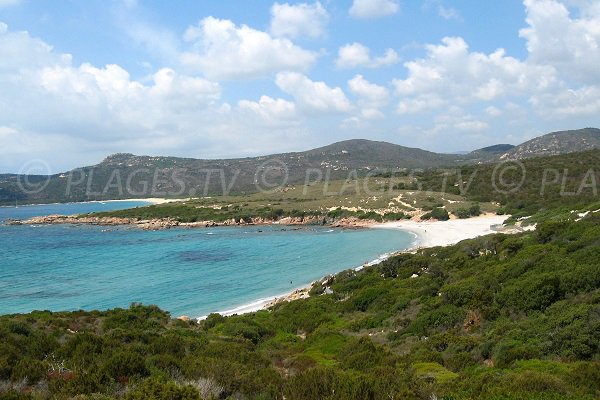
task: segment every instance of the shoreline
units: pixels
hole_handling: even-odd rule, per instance
[[[511,215],[501,215],[490,214],[466,219],[453,219],[446,221],[416,221],[408,220],[369,224],[365,228],[380,229],[399,229],[414,235],[415,239],[410,246],[405,249],[384,254],[373,260],[352,269],[359,271],[366,267],[376,265],[399,253],[414,252],[420,249],[432,247],[453,245],[463,240],[470,239],[489,234],[502,232],[509,233],[518,233],[520,229],[493,229],[503,227],[503,223]],[[320,279],[281,295],[264,298],[226,310],[212,312],[223,316],[240,315],[265,310],[279,303],[309,297],[308,293],[315,283],[322,283],[328,281],[331,276],[337,273],[333,273]],[[198,322],[206,319],[207,315],[193,318]]]

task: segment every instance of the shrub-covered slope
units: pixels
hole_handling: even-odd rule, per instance
[[[262,399],[569,399],[591,399],[600,397],[600,212],[598,203],[584,216],[541,224],[536,231],[513,236],[498,234],[467,241],[445,248],[434,248],[395,257],[359,272],[349,271],[337,275],[330,286],[334,294],[322,294],[324,287],[314,287],[312,298],[278,305],[273,310],[226,318],[214,314],[200,324],[170,319],[169,314],[151,306],[134,305],[130,308],[98,312],[53,313],[45,312],[0,317],[0,397],[10,398],[95,398],[158,399],[239,398]]]

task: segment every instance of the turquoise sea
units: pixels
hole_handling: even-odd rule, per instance
[[[409,247],[415,239],[412,234],[398,230],[377,229],[344,230],[325,227],[308,227],[296,228],[280,226],[231,227],[145,231],[130,227],[106,227],[61,225],[39,226],[6,226],[0,223],[0,314],[29,312],[33,310],[86,310],[126,307],[133,302],[155,304],[177,316],[183,314],[195,317],[213,312],[229,310],[288,292],[331,273],[359,266],[386,253]],[[95,203],[63,204],[0,208],[0,220],[51,214],[72,214],[145,205],[139,201]]]

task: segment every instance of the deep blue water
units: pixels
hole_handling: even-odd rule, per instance
[[[130,227],[106,227],[61,225],[39,226],[0,226],[0,314],[44,310],[106,309],[116,307],[126,307],[132,302],[157,305],[175,315],[201,316],[211,312],[227,310],[264,298],[282,294],[328,274],[358,266],[385,253],[408,247],[414,239],[411,234],[397,230],[379,229],[346,230],[315,227],[292,228],[279,226],[203,228],[197,229],[175,229],[160,231],[144,231]],[[138,206],[134,204],[116,203],[98,203],[34,206],[19,208],[0,208],[0,220],[53,213],[79,213],[105,209]]]

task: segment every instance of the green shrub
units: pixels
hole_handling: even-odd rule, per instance
[[[442,208],[438,207],[434,208],[429,212],[423,215],[421,218],[425,220],[428,219],[435,219],[441,221],[445,221],[449,219],[449,216],[448,211]]]
[[[200,396],[198,390],[190,386],[178,386],[175,382],[171,381],[164,382],[156,379],[147,379],[137,386],[131,391],[126,394],[125,399],[128,400],[146,400],[150,399],[155,400],[200,400]]]

